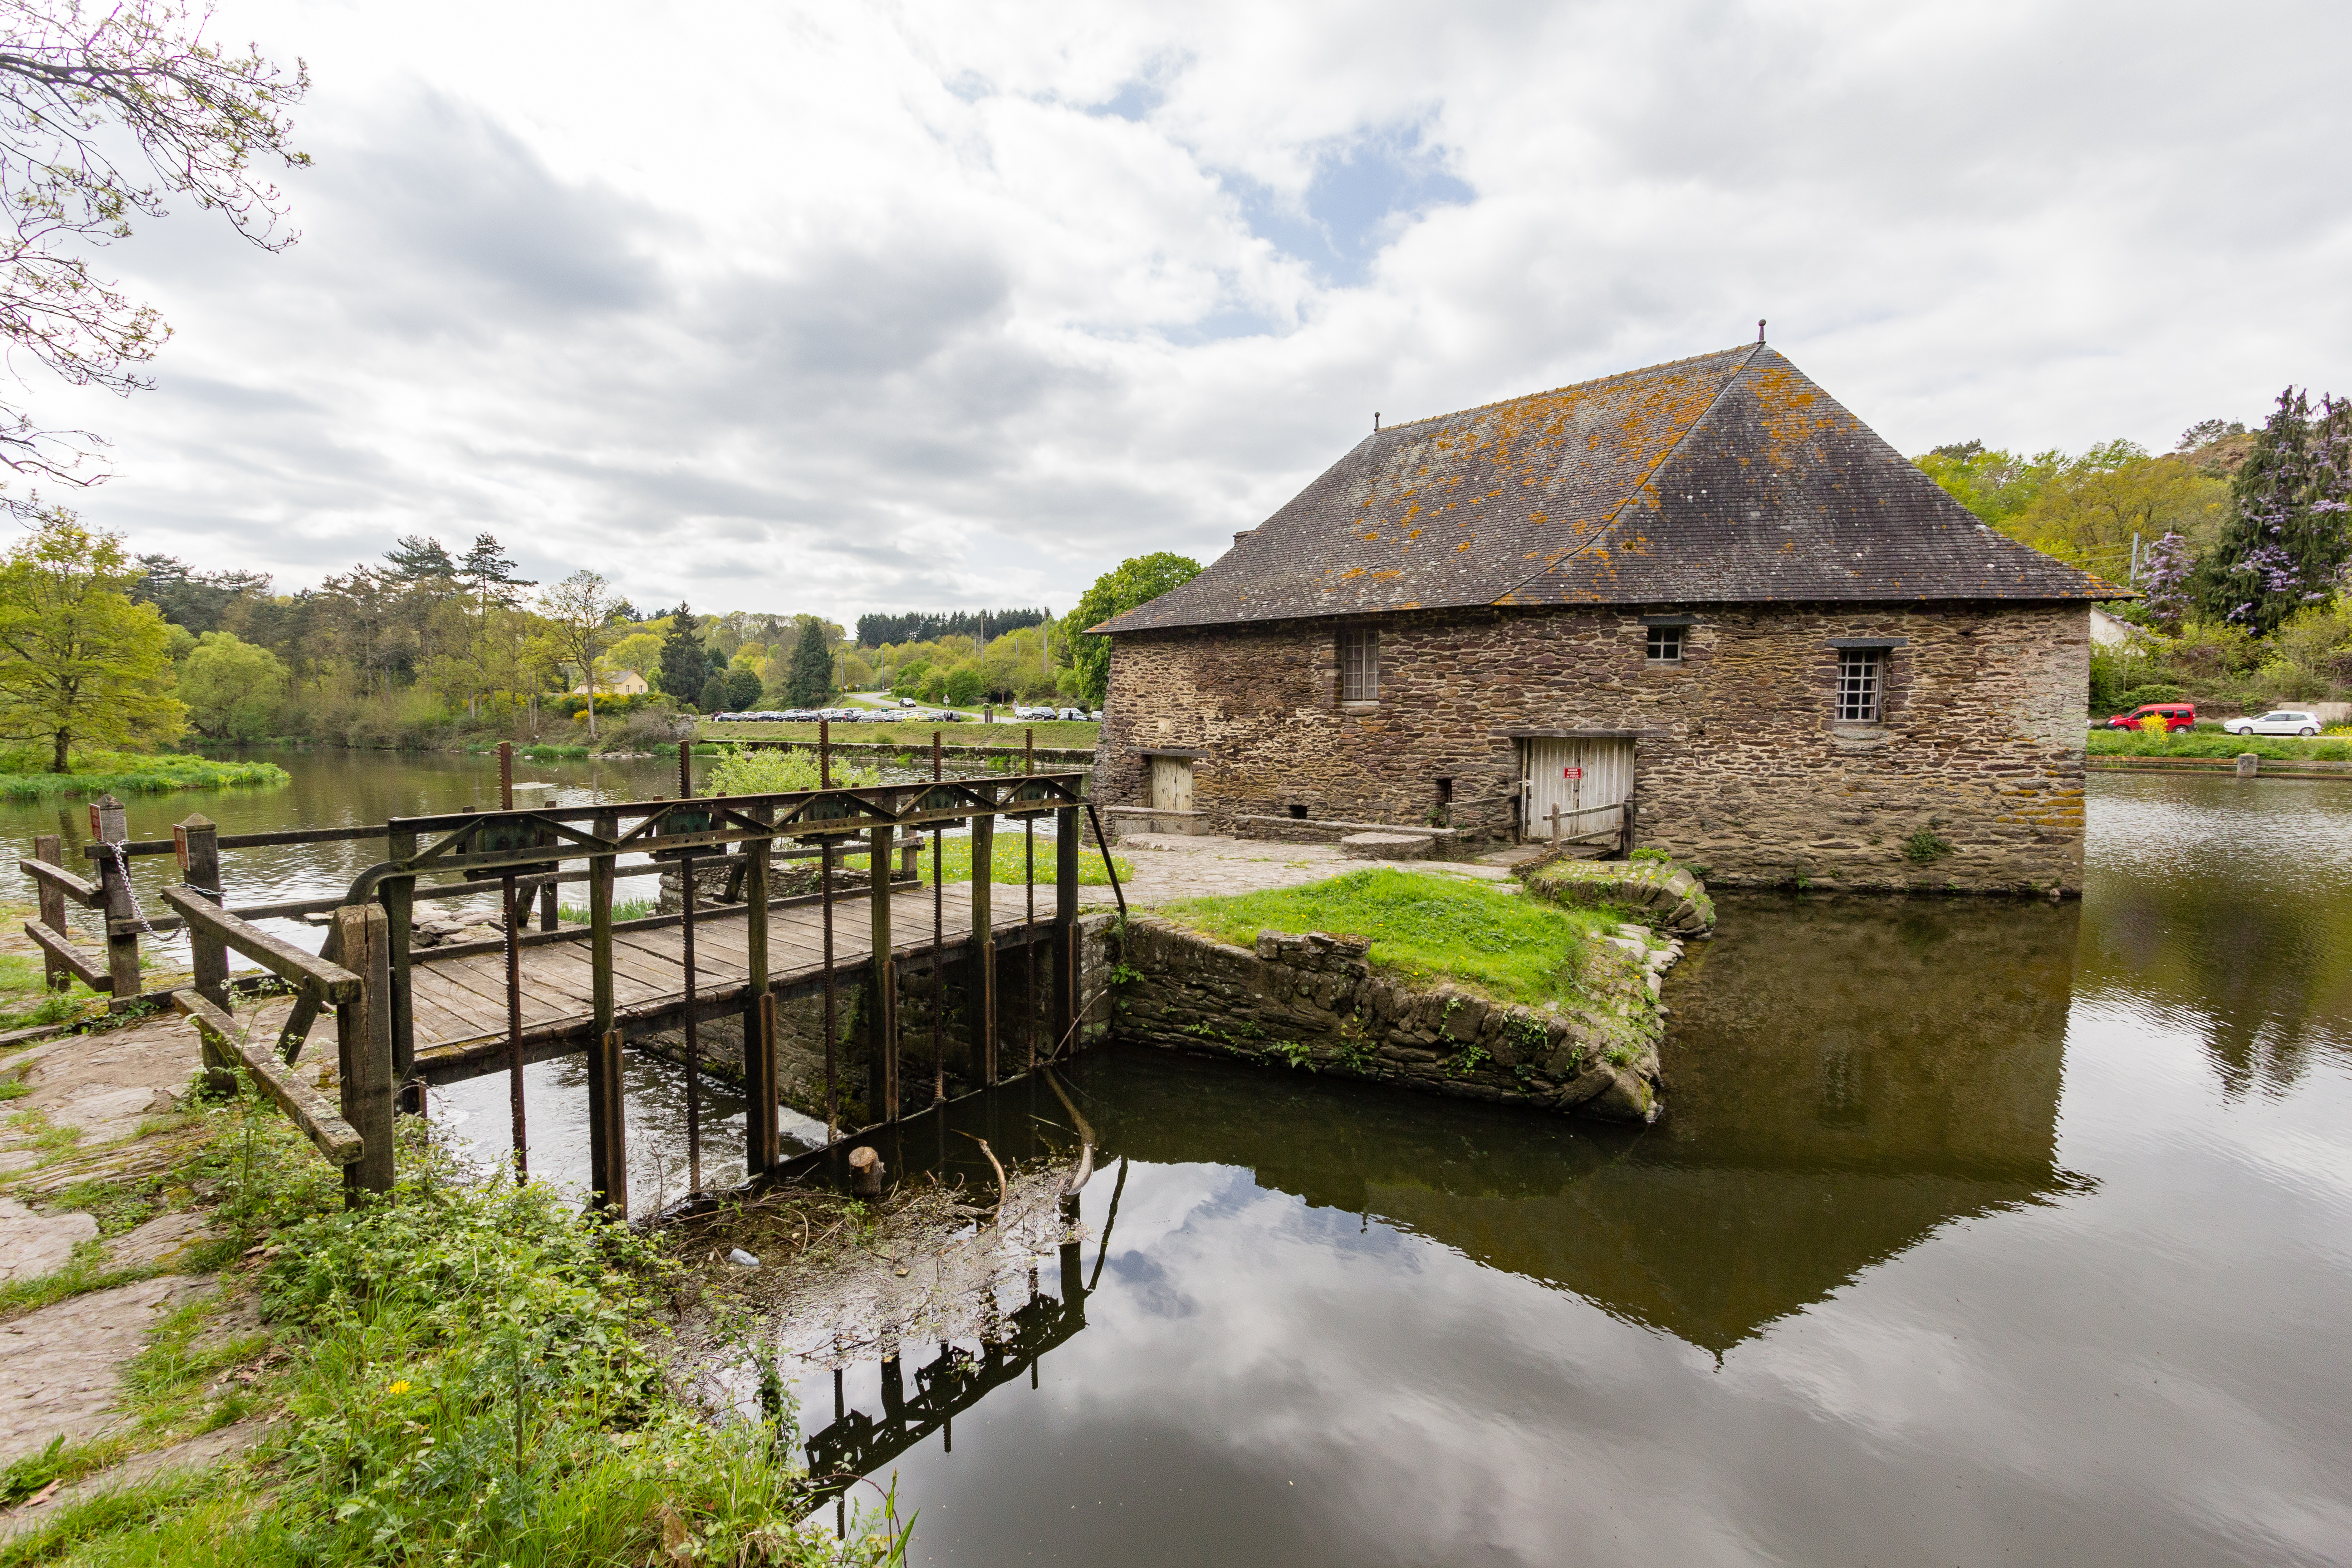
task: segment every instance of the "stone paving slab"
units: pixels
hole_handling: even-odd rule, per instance
[[[13,1198],[0,1197],[0,1283],[31,1279],[65,1268],[76,1246],[99,1236],[97,1221],[90,1214],[75,1211],[42,1215]]]
[[[71,1442],[95,1436],[106,1428],[121,1389],[121,1365],[142,1350],[161,1312],[205,1286],[198,1279],[165,1276],[76,1297],[0,1325],[0,1467],[40,1450],[60,1433]]]

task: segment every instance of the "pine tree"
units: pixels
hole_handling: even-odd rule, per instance
[[[683,702],[699,702],[708,677],[707,656],[698,633],[698,623],[683,602],[674,614],[673,624],[661,647],[659,684],[662,691]]]
[[[457,572],[457,564],[438,541],[425,536],[406,535],[399,537],[394,549],[384,554],[390,564],[388,574],[405,584],[411,584],[454,578]]]
[[[794,708],[813,708],[822,705],[832,693],[831,655],[826,646],[822,625],[814,616],[803,621],[791,659],[786,680],[786,699]]]

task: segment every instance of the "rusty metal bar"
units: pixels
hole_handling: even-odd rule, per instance
[[[934,920],[931,962],[934,988],[932,1028],[934,1065],[934,1104],[944,1101],[944,1052],[945,973],[943,957],[943,825],[933,828],[932,856],[933,868]],[[935,784],[943,778],[942,731],[935,730],[932,743],[932,776]]]
[[[502,877],[501,897],[509,1058],[510,1126],[516,1182],[520,1185],[528,1177],[527,1130],[519,944],[520,916],[516,874],[510,872]],[[501,740],[498,748],[500,810],[512,811],[512,742]]]

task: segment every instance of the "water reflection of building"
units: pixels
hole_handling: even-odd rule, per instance
[[[1144,1160],[1218,1161],[1252,1168],[1260,1184],[1392,1222],[1486,1263],[1571,1289],[1614,1312],[1720,1352],[1954,1221],[2045,1198],[2074,1183],[2054,1166],[2056,1116],[2079,910],[2074,905],[1751,897],[1727,900],[1718,940],[1700,946],[1667,988],[1674,1016],[1665,1054],[1670,1110],[1657,1126],[1634,1132],[1240,1069],[1121,1059],[1105,1073],[1103,1133],[1111,1150]]]

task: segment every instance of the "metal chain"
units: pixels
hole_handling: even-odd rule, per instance
[[[121,841],[114,841],[111,846],[118,873],[132,908],[132,912],[148,936],[152,937],[157,934],[142,909],[130,876],[124,846]]]

